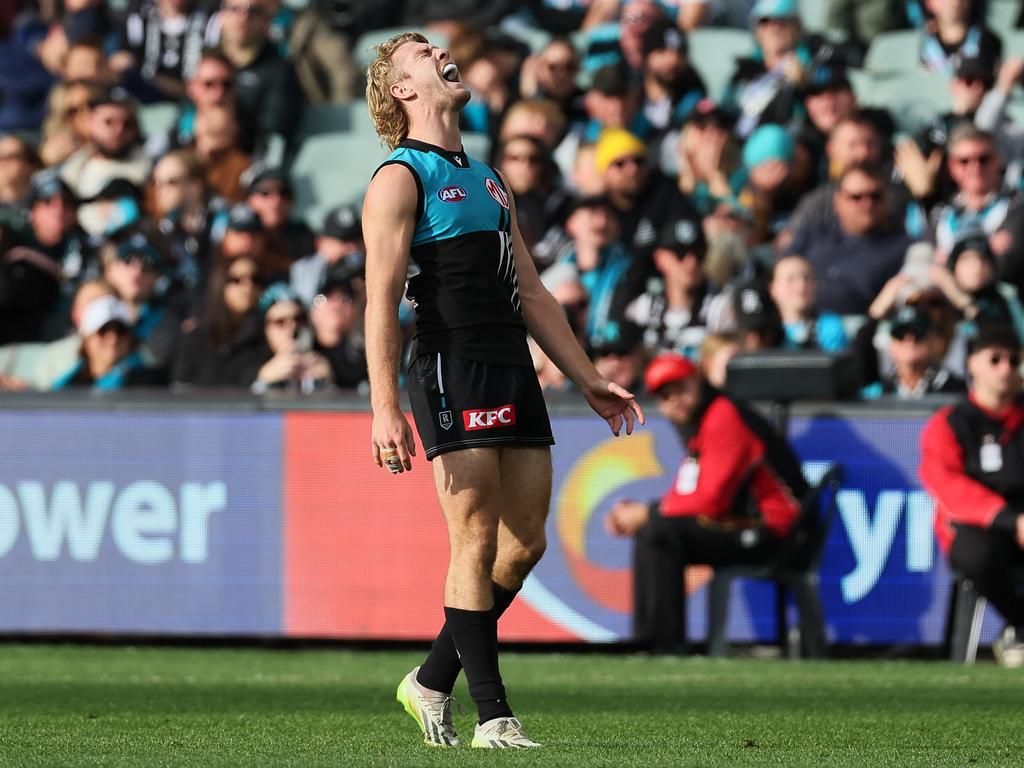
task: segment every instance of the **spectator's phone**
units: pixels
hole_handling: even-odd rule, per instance
[[[306,353],[312,351],[313,347],[313,337],[312,330],[308,327],[304,327],[299,329],[296,335],[295,342],[294,351],[298,353]]]
[[[932,280],[930,274],[931,267],[934,262],[934,253],[933,248],[929,243],[919,242],[911,245],[907,251],[901,273],[908,277],[916,290],[923,289],[932,286]]]

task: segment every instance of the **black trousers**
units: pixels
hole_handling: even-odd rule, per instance
[[[683,653],[686,649],[686,598],[684,570],[687,565],[704,564],[717,567],[737,565],[765,565],[771,562],[784,540],[761,528],[741,530],[727,528],[721,524],[692,517],[666,518],[652,514],[651,520],[634,538],[634,602],[633,635],[638,644],[656,653]]]
[[[1006,532],[973,526],[959,525],[950,552],[950,562],[957,572],[973,581],[979,592],[997,609],[1007,622],[1020,630],[1024,630],[1024,551],[1017,543],[1014,535]]]

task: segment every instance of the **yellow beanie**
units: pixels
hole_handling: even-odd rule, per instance
[[[603,174],[613,162],[623,157],[634,155],[646,156],[646,145],[636,136],[627,130],[619,128],[603,130],[596,143],[595,152],[595,163],[599,172]]]

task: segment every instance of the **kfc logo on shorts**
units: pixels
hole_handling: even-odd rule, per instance
[[[509,201],[506,192],[495,182],[490,178],[485,179],[485,186],[488,192],[494,200],[500,204],[504,209],[509,209]]]
[[[468,197],[468,193],[463,187],[456,185],[451,185],[443,188],[437,192],[437,196],[440,201],[448,203],[456,203],[464,201]]]
[[[516,419],[515,404],[509,404],[492,409],[479,409],[462,411],[465,431],[470,431],[515,425]]]

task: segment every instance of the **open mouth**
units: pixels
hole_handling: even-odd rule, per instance
[[[460,75],[458,67],[454,62],[448,62],[442,67],[441,74],[442,78],[450,82],[459,82]]]

